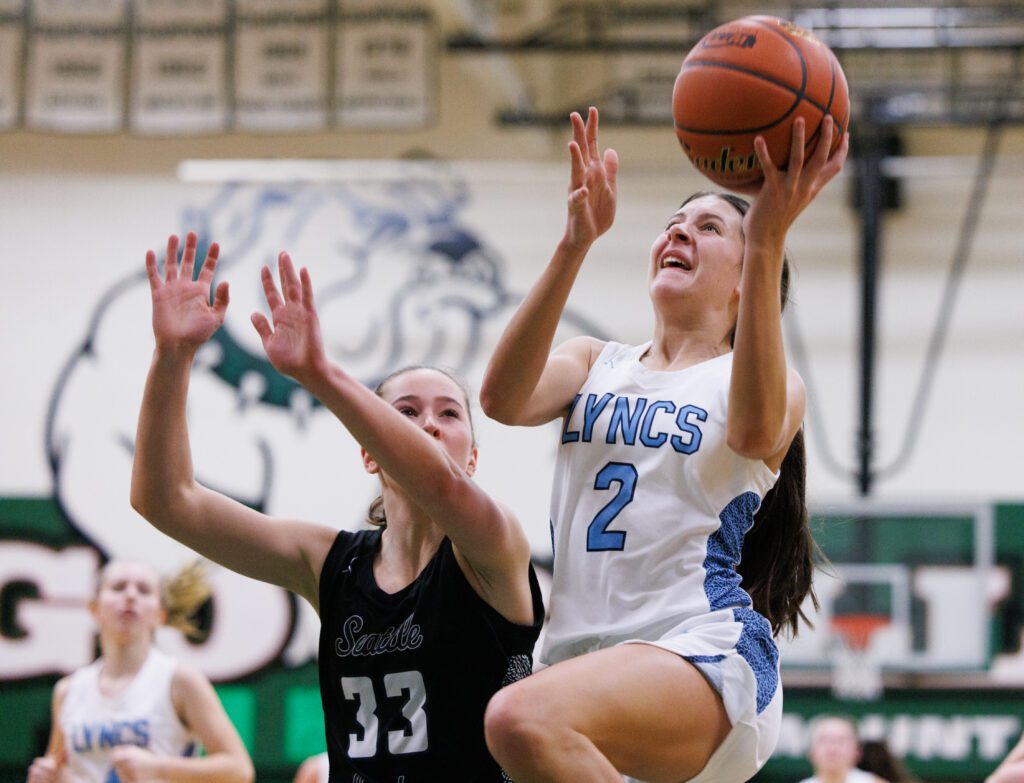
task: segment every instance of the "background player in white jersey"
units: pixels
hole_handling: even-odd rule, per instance
[[[656,318],[653,340],[638,347],[576,337],[550,353],[556,325],[589,247],[613,224],[618,156],[597,146],[597,109],[591,108],[586,122],[572,114],[571,179],[566,232],[549,265],[511,320],[492,358],[480,395],[485,413],[506,424],[535,425],[564,418],[552,500],[554,554],[551,617],[540,659],[551,666],[499,693],[488,708],[486,730],[491,750],[516,781],[618,781],[625,775],[649,781],[740,781],[751,777],[770,754],[777,739],[781,699],[774,632],[796,626],[802,601],[810,590],[812,543],[806,521],[801,425],[806,401],[803,382],[787,365],[782,342],[780,301],[784,303],[784,241],[790,225],[845,162],[847,142],[830,158],[826,157],[834,127],[826,119],[816,151],[804,159],[805,125],[796,120],[787,171],[775,168],[761,139],[756,149],[766,176],[753,206],[738,198],[703,194],[677,209],[652,245],[647,280]]]
[[[97,593],[89,608],[99,628],[101,658],[60,680],[54,688],[52,729],[47,754],[31,763],[27,783],[138,783],[150,780],[249,783],[254,777],[252,761],[208,680],[199,671],[179,664],[153,646],[153,632],[163,623],[188,631],[188,616],[209,593],[197,580],[198,572],[191,566],[163,586],[152,567],[132,561],[112,561],[101,570]],[[205,756],[197,757],[197,741],[205,749]]]
[[[526,537],[514,514],[485,493],[472,479],[478,457],[467,395],[449,375],[434,368],[407,368],[384,380],[376,394],[327,359],[307,270],[298,274],[286,252],[279,257],[280,291],[266,266],[261,274],[272,323],[262,313],[251,316],[272,366],[298,380],[340,419],[363,448],[363,468],[381,478],[381,497],[370,510],[380,527],[353,533],[329,525],[267,516],[194,481],[185,410],[189,379],[195,351],[222,325],[228,302],[228,284],[221,281],[210,299],[219,248],[213,243],[198,276],[194,276],[196,235],[189,233],[179,268],[177,237],[168,240],[165,276],[159,276],[154,252],[146,254],[156,345],[140,411],[132,486],[132,505],[160,530],[238,573],[285,587],[305,598],[320,614],[320,681],[332,781],[425,780],[502,781],[502,773],[486,749],[482,718],[490,696],[503,685],[529,673],[544,611]]]
[[[854,724],[848,719],[837,716],[825,715],[815,720],[812,726],[808,756],[813,768],[813,775],[800,783],[894,783],[857,767],[858,762],[861,757],[861,749]]]

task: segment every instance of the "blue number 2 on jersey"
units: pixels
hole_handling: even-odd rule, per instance
[[[609,462],[597,473],[594,486],[596,490],[609,490],[613,482],[618,482],[618,490],[615,495],[597,514],[589,525],[587,533],[587,551],[621,551],[625,547],[626,531],[609,531],[608,527],[617,515],[633,500],[638,476],[635,466],[629,463]]]

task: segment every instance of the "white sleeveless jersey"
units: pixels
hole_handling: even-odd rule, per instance
[[[873,774],[857,768],[851,768],[848,772],[843,783],[876,783],[880,780]],[[815,775],[804,780],[799,783],[822,783],[821,779]]]
[[[626,641],[677,639],[671,648],[698,663],[738,650],[744,657],[744,628],[756,630],[751,654],[759,659],[752,667],[769,675],[758,683],[760,711],[773,696],[776,655],[767,622],[753,610],[736,571],[744,536],[763,497],[778,477],[761,461],[742,458],[726,445],[726,413],[733,354],[729,353],[678,371],[651,371],[638,360],[649,347],[607,343],[565,419],[556,463],[551,510],[554,568],[550,619],[541,660],[552,663]]]
[[[192,756],[196,748],[195,739],[181,722],[173,706],[171,695],[171,683],[177,664],[175,660],[152,648],[145,662],[130,684],[117,696],[108,698],[101,694],[98,684],[102,658],[72,674],[60,711],[59,720],[64,739],[71,783],[117,783],[118,779],[112,767],[111,755],[114,748],[123,745],[136,745],[162,756]]]

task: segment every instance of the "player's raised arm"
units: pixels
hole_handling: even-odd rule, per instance
[[[383,483],[392,482],[445,533],[484,583],[483,591],[502,605],[512,603],[525,623],[533,616],[529,586],[524,578],[530,557],[529,546],[520,524],[508,509],[496,502],[471,479],[477,461],[467,400],[461,399],[455,383],[433,370],[426,370],[393,399],[384,400],[326,357],[309,274],[304,267],[298,274],[287,252],[279,257],[280,292],[268,268],[261,273],[272,322],[258,312],[251,317],[273,367],[299,381],[334,413],[364,449],[364,460],[370,472],[381,472]],[[511,593],[514,597],[510,603],[502,594]]]
[[[597,137],[598,112],[591,106],[586,125],[578,113],[572,112],[573,139],[569,143],[571,170],[566,231],[548,265],[510,320],[491,358],[481,389],[481,405],[487,415],[507,425],[536,425],[545,423],[563,414],[585,379],[594,359],[601,349],[601,341],[587,337],[576,338],[551,351],[555,333],[569,295],[586,255],[594,241],[611,227],[616,209],[618,157],[612,148],[600,153]]]
[[[219,251],[213,243],[197,278],[193,280],[197,236],[188,234],[181,263],[177,262],[178,240],[174,235],[168,241],[165,275],[159,276],[154,252],[147,252],[146,265],[152,298],[155,348],[145,387],[139,419],[131,491],[132,506],[158,529],[199,553],[242,574],[283,586],[301,594],[316,607],[319,568],[336,532],[325,526],[292,521],[274,520],[195,482],[186,416],[186,403],[192,364],[196,351],[222,325],[229,300],[227,282],[218,284],[211,304],[210,293]]]
[[[804,160],[805,124],[801,117],[794,122],[788,166],[784,172],[774,166],[762,137],[754,143],[764,174],[764,182],[757,187],[757,197],[743,221],[745,240],[738,312],[733,347],[734,356],[728,415],[728,443],[742,456],[765,460],[773,469],[777,469],[803,419],[806,391],[797,373],[787,367],[781,328],[783,266],[786,236],[793,223],[825,185],[841,170],[849,143],[845,138],[835,153],[829,156],[834,124],[829,116],[822,123],[822,137],[810,159]]]

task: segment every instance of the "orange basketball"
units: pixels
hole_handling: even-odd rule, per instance
[[[832,115],[835,125],[831,151],[835,151],[848,127],[850,109],[847,83],[841,67],[831,50],[810,33],[782,19],[768,16],[749,16],[720,25],[703,37],[686,56],[673,89],[673,115],[677,137],[693,165],[712,181],[726,188],[755,182],[764,176],[752,145],[757,134],[765,137],[772,162],[784,167],[789,157],[792,120],[805,117],[807,155],[816,147],[823,118]]]

